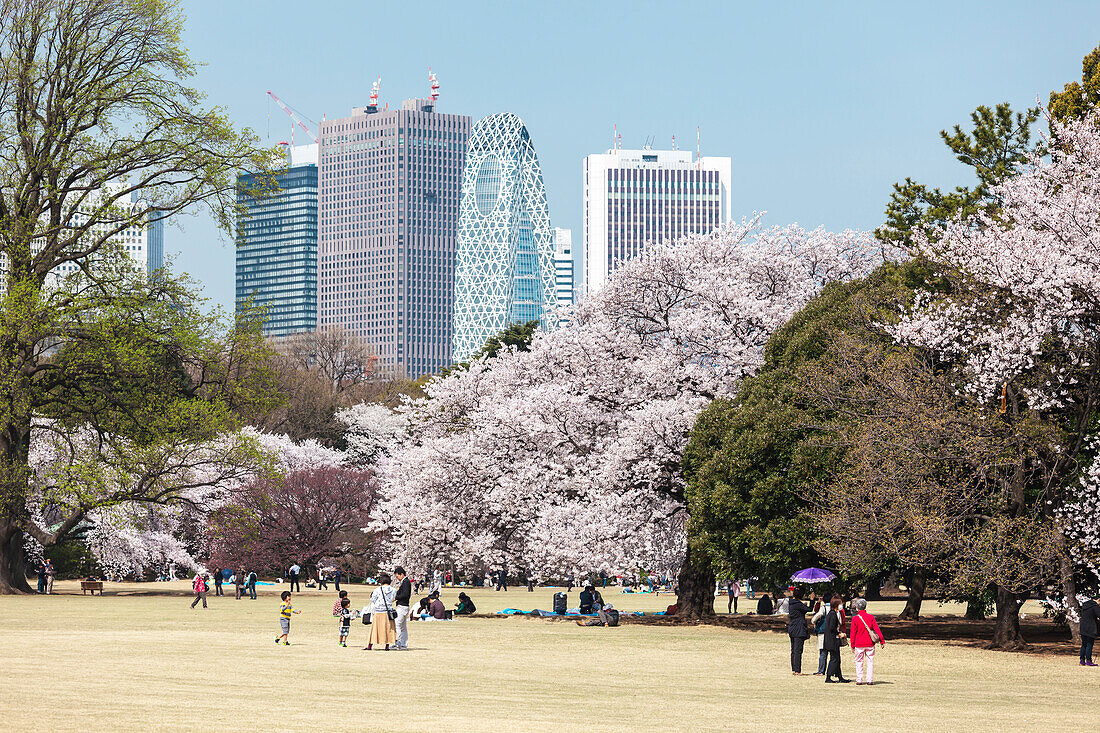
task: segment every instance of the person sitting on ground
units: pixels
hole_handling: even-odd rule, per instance
[[[429,595],[430,600],[428,609],[429,615],[428,620],[433,620],[437,621],[446,620],[447,616],[445,607],[439,597],[438,590]]]
[[[771,597],[765,592],[761,597],[757,605],[757,615],[771,615],[774,609]]]
[[[453,615],[457,616],[462,615],[470,615],[476,612],[476,608],[471,598],[463,592],[458,595],[459,601]]]
[[[602,595],[599,590],[593,589],[593,610],[598,613],[605,605]]]
[[[430,600],[427,596],[419,600],[419,604],[415,611],[413,611],[410,618],[413,620],[426,620],[430,615]]]
[[[786,593],[782,598],[778,598],[778,593],[777,596],[778,600],[776,602],[774,612],[775,615],[788,615],[791,595],[793,591],[793,588],[789,588]]]
[[[579,610],[580,614],[585,615],[592,614],[594,611],[594,588],[590,585],[586,585],[580,594],[580,605]]]
[[[342,602],[344,599],[348,599],[348,592],[344,590],[341,590],[334,604],[332,612],[333,617],[341,617],[341,609],[343,606]]]

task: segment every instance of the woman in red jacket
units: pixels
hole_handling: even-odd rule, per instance
[[[873,684],[874,646],[877,643],[884,647],[885,639],[874,617],[866,611],[867,603],[865,599],[860,598],[855,601],[856,614],[852,617],[849,636],[855,657],[856,677],[856,685]],[[866,681],[864,681],[864,667],[866,663]]]

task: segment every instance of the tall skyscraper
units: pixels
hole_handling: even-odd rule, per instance
[[[555,293],[556,306],[561,309],[567,308],[576,302],[575,285],[575,257],[572,245],[572,230],[555,227],[554,232]]]
[[[456,253],[453,360],[459,363],[481,348],[489,337],[512,324],[544,319],[555,304],[554,245],[542,173],[530,136],[520,117],[504,112],[483,118],[472,129],[463,180]]]
[[[590,293],[600,287],[619,264],[639,254],[648,244],[675,239],[690,234],[705,234],[731,219],[731,195],[732,165],[730,157],[705,157],[693,161],[690,151],[627,150],[613,149],[606,153],[586,156],[583,163],[583,246],[584,266],[582,290]]]
[[[148,225],[146,233],[147,238],[146,257],[146,270],[150,273],[156,272],[164,267],[164,231],[165,221],[162,219],[157,219]]]
[[[319,284],[319,328],[341,327],[356,333],[376,348],[380,370],[413,378],[437,371],[451,363],[455,244],[463,166],[471,121],[469,116],[437,113],[430,98],[404,101],[400,110],[384,110],[375,105],[353,109],[348,117],[322,122],[320,135]]]
[[[240,236],[236,253],[236,306],[239,311],[250,299],[254,307],[263,309],[263,331],[265,335],[279,337],[315,330],[317,322],[317,288],[318,174],[316,144],[292,149],[288,169],[273,176],[278,190],[265,196],[261,193],[267,185],[257,174],[240,175],[238,179],[238,204],[248,213],[239,223]]]

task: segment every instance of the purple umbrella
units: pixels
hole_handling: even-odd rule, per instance
[[[815,568],[809,568],[798,571],[790,577],[792,581],[804,583],[817,583],[830,581],[836,578],[835,574],[826,570]]]

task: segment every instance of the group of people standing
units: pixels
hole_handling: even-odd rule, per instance
[[[855,613],[848,623],[840,594],[818,600],[812,608],[803,601],[804,591],[800,586],[791,591],[787,604],[789,618],[788,629],[791,646],[791,666],[793,675],[802,675],[802,658],[805,641],[809,638],[811,625],[818,638],[819,662],[815,676],[824,676],[827,683],[845,683],[853,681],[844,677],[841,670],[840,650],[850,644],[854,653],[857,685],[873,684],[875,644],[885,647],[885,639],[874,617],[867,610],[867,601],[861,598],[854,601]],[[807,624],[807,614],[813,614]]]
[[[51,594],[53,591],[53,586],[55,574],[54,567],[51,560],[47,558],[34,564],[37,577],[37,593],[42,594]]]
[[[239,601],[246,593],[251,600],[257,599],[256,588],[258,578],[255,571],[245,574],[245,570],[242,566],[229,578],[235,589],[235,598]],[[190,607],[194,609],[200,600],[204,609],[208,607],[206,597],[210,587],[210,583],[206,574],[201,572],[196,574],[193,580],[193,590],[194,598]],[[224,581],[224,571],[217,567],[212,574],[212,578],[216,596],[224,595],[223,587]]]
[[[384,650],[404,650],[408,648],[408,627],[412,590],[412,584],[403,567],[395,567],[393,577],[383,572],[378,579],[379,585],[372,593],[370,601],[362,610],[353,611],[347,591],[339,591],[337,601],[333,608],[333,616],[339,620],[339,645],[346,648],[352,620],[361,618],[371,626],[365,651],[380,645]],[[284,592],[284,603],[289,602],[290,592]]]

